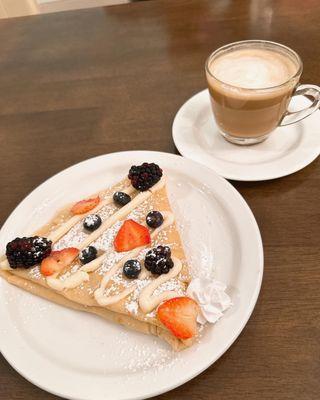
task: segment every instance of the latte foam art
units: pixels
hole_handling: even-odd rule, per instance
[[[260,89],[277,86],[284,83],[294,76],[297,71],[298,67],[294,61],[288,57],[280,53],[274,51],[261,49],[239,49],[221,56],[213,60],[209,66],[209,70],[214,77],[227,84],[238,87],[248,89]]]

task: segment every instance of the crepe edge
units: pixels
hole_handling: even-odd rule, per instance
[[[193,345],[194,339],[181,340],[172,335],[171,332],[158,326],[147,323],[124,314],[114,312],[104,308],[92,306],[85,306],[68,299],[65,297],[45,287],[34,282],[12,274],[8,271],[0,270],[0,276],[5,279],[8,283],[12,284],[32,294],[45,299],[54,303],[77,311],[88,312],[96,315],[107,321],[115,323],[140,333],[149,334],[159,337],[167,342],[171,346],[174,351],[181,351]]]

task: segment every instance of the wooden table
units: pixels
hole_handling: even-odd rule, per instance
[[[174,0],[156,1],[0,21],[0,172],[1,192],[0,225],[4,222],[10,212],[33,188],[55,173],[79,161],[101,154],[123,150],[143,149],[176,152],[171,136],[171,124],[177,109],[190,96],[205,87],[203,66],[207,55],[214,49],[226,43],[243,39],[258,38],[282,42],[298,50],[305,63],[303,81],[319,84],[320,0],[228,1]],[[253,210],[261,230],[265,252],[265,271],[262,289],[255,311],[239,339],[219,361],[192,381],[157,399],[285,400],[317,400],[320,395],[320,301],[319,228],[320,172],[318,159],[303,170],[285,178],[267,182],[247,183],[233,182]],[[2,357],[0,363],[0,399],[46,400],[58,398],[32,385],[20,376]]]

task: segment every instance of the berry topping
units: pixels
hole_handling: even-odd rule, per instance
[[[146,222],[149,227],[153,228],[157,228],[161,226],[164,220],[163,215],[158,211],[152,211],[148,213],[146,217]]]
[[[199,309],[198,304],[192,299],[188,297],[175,297],[161,304],[158,309],[157,312],[158,319],[172,332],[175,337],[182,339],[188,339],[195,336],[197,333],[197,323],[196,321]]]
[[[115,250],[118,252],[122,252],[131,250],[135,248],[149,244],[151,241],[150,234],[148,228],[136,222],[131,219],[127,219],[123,224],[119,230],[115,238],[114,243]]]
[[[141,271],[141,265],[139,261],[137,260],[129,260],[127,261],[126,261],[123,267],[123,273],[126,277],[130,279],[137,279]]]
[[[80,255],[79,258],[82,264],[86,264],[94,260],[97,256],[97,250],[96,248],[92,246],[89,246],[83,250]]]
[[[115,203],[121,206],[123,206],[127,204],[131,201],[131,197],[126,193],[122,192],[117,191],[119,192],[115,192],[113,196],[113,199]]]
[[[145,191],[149,189],[154,185],[161,179],[162,175],[162,170],[157,164],[151,163],[144,163],[139,166],[132,166],[129,171],[128,177],[131,181],[133,187],[140,191]]]
[[[100,200],[99,196],[97,196],[97,197],[89,199],[82,200],[73,205],[73,206],[71,209],[71,213],[75,215],[82,214],[84,214],[90,211],[96,207],[99,204]]]
[[[76,258],[79,253],[79,249],[70,247],[59,251],[52,251],[49,257],[45,258],[41,263],[40,271],[43,275],[48,276],[60,272],[72,263],[72,261]]]
[[[159,275],[168,273],[174,264],[171,258],[171,251],[169,247],[160,245],[148,251],[145,258],[145,265],[146,269],[150,271],[152,274]]]
[[[51,248],[52,242],[45,238],[37,236],[29,237],[17,238],[7,244],[6,249],[6,255],[10,266],[14,269],[18,267],[28,268],[35,265],[39,263],[46,257],[51,253]]]
[[[99,215],[95,214],[89,214],[84,220],[83,225],[85,229],[91,232],[92,232],[99,228],[102,222],[102,221]]]

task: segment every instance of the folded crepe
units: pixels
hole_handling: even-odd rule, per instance
[[[110,188],[95,194],[87,199],[66,207],[58,212],[54,218],[35,233],[35,237],[43,238],[51,243],[52,251],[37,264],[28,268],[21,265],[21,247],[25,238],[20,239],[12,245],[7,245],[7,256],[1,257],[0,268],[0,275],[10,283],[39,296],[69,308],[94,313],[101,317],[137,331],[158,336],[165,340],[177,351],[193,345],[197,334],[197,303],[186,295],[186,291],[191,278],[190,271],[166,191],[166,181],[161,169],[153,164],[144,163],[133,170],[129,177]],[[135,270],[131,271],[135,277],[125,275],[124,266],[128,260],[137,260],[141,268],[141,272]],[[162,217],[153,229],[146,222],[146,216],[152,211],[159,211]],[[90,231],[84,228],[84,219],[89,224],[97,221],[91,215],[99,215],[101,224]],[[167,246],[171,250],[165,259],[157,256],[157,246]],[[123,201],[120,205],[114,195],[118,191],[130,202]],[[91,246],[97,251],[90,262],[84,260],[85,256],[90,256]],[[129,226],[137,227],[138,232],[125,232],[129,220]],[[148,255],[153,268],[146,268],[145,261]],[[141,245],[141,231],[149,238]],[[135,247],[136,235],[139,241]],[[151,176],[157,171],[159,176]],[[34,257],[40,257],[38,252]],[[66,261],[64,254],[68,256]]]

